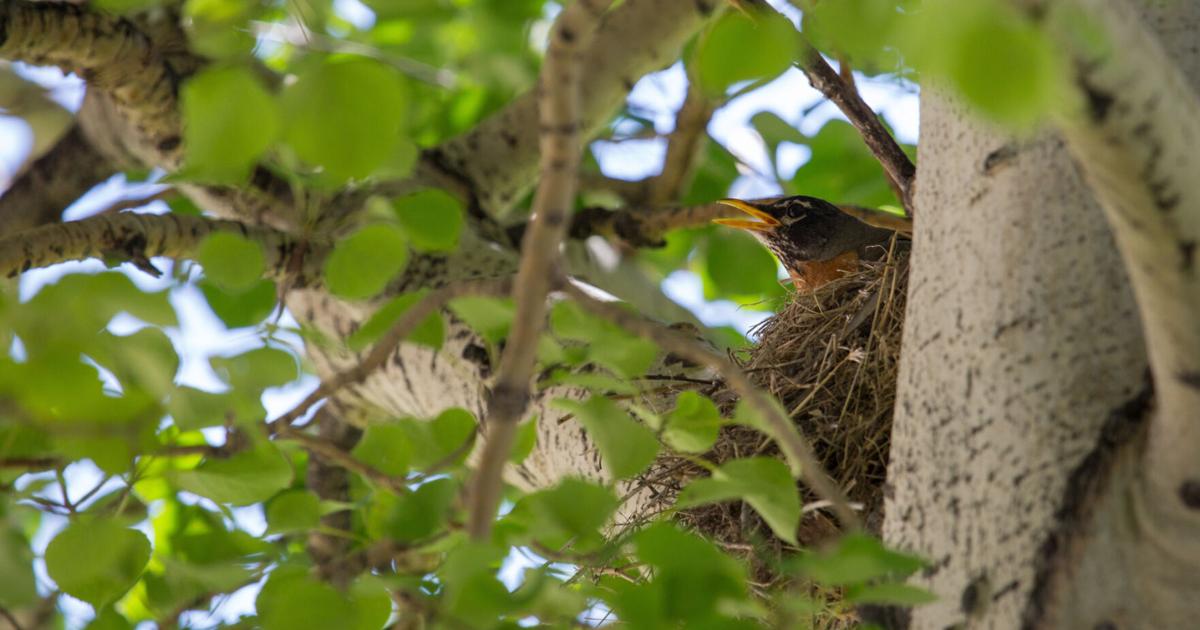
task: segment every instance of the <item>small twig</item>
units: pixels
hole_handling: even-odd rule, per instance
[[[809,444],[789,419],[753,384],[742,370],[724,356],[701,346],[695,339],[645,319],[614,304],[595,299],[577,287],[568,283],[562,290],[585,309],[645,338],[653,339],[665,350],[717,371],[731,388],[740,394],[765,420],[793,468],[803,471],[803,477],[818,495],[830,501],[840,521],[848,528],[859,529],[861,525],[843,492],[824,470]]]
[[[496,383],[489,401],[485,429],[488,437],[471,484],[468,532],[477,541],[488,535],[499,502],[503,468],[512,446],[518,422],[527,405],[539,337],[545,324],[547,296],[561,264],[560,246],[565,237],[577,186],[576,178],[581,160],[581,98],[582,52],[588,48],[600,18],[612,0],[578,0],[564,8],[554,24],[538,84],[540,165],[541,179],[532,202],[533,220],[521,244],[522,255],[514,289],[515,319],[498,368]]]
[[[12,613],[6,607],[0,607],[0,616],[8,622],[12,626],[13,630],[24,630],[23,627]]]
[[[387,362],[402,341],[428,316],[442,309],[450,300],[467,295],[498,295],[506,293],[511,285],[511,278],[464,281],[434,290],[406,311],[360,362],[352,368],[343,371],[324,381],[311,393],[291,410],[269,422],[267,426],[270,433],[275,434],[288,427],[307,412],[312,406],[350,384],[361,382],[369,375]]]

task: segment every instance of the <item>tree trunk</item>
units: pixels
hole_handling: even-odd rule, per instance
[[[1194,625],[1199,599],[1196,554],[1174,521],[1161,517],[1163,495],[1146,486],[1145,436],[1161,420],[1152,413],[1146,345],[1126,266],[1136,261],[1123,241],[1119,252],[1104,212],[1072,162],[1071,154],[1090,164],[1096,152],[1079,150],[1082,132],[1068,125],[1067,139],[1047,133],[1024,143],[996,133],[926,85],[922,98],[917,226],[890,466],[885,538],[891,544],[920,553],[933,563],[915,582],[934,590],[940,600],[914,610],[908,622],[915,628],[977,627],[1148,628]],[[1197,2],[1147,3],[1146,22],[1159,31],[1161,42],[1186,70],[1200,61],[1195,45]],[[1125,116],[1156,119],[1151,98],[1126,99]],[[1143,28],[1135,18],[1104,24],[1122,44],[1127,31]],[[1145,170],[1127,169],[1123,177],[1148,185]],[[1107,142],[1115,146],[1123,139],[1110,132]],[[1117,60],[1130,49],[1117,45]],[[1196,207],[1180,208],[1194,217]]]

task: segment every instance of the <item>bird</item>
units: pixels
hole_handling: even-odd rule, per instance
[[[771,251],[788,272],[796,289],[802,292],[811,292],[857,269],[858,260],[878,259],[886,250],[886,244],[896,233],[911,236],[911,222],[908,218],[855,206],[838,206],[817,197],[797,195],[750,201],[727,198],[716,202],[739,210],[752,218],[717,218],[714,223],[747,231]]]

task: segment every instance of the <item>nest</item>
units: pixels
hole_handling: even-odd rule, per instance
[[[861,263],[859,271],[809,293],[796,295],[780,312],[753,331],[759,342],[740,361],[758,385],[777,397],[814,448],[825,469],[859,508],[868,528],[877,532],[882,521],[883,487],[886,476],[908,272],[908,242],[895,243],[883,261]],[[759,558],[755,564],[765,568],[785,550],[785,544],[774,538],[749,507],[736,502],[701,507],[679,515],[685,523],[721,544]],[[716,462],[756,455],[779,455],[775,443],[752,429],[736,426],[726,428],[710,456]],[[802,547],[817,546],[839,532],[836,520],[812,491],[804,487],[806,511],[798,534]],[[731,411],[736,395],[725,390],[709,393]]]

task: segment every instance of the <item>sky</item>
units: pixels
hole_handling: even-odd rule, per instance
[[[842,116],[831,103],[816,105],[822,98],[794,68],[764,87],[729,102],[715,113],[707,131],[746,166],[730,192],[731,196],[753,198],[779,193],[775,180],[760,175],[771,170],[766,146],[748,122],[756,112],[769,111],[813,134],[830,118]],[[262,343],[253,329],[227,330],[205,304],[200,292],[190,285],[171,289],[170,298],[179,316],[180,327],[167,330],[182,360],[177,382],[209,390],[224,387],[208,365],[209,356],[235,354]],[[700,279],[687,270],[673,273],[663,284],[664,292],[709,325],[733,325],[744,333],[771,313],[743,309],[729,301],[708,302],[703,298]],[[680,64],[639,80],[629,98],[629,103],[652,122],[660,135],[672,131],[675,112],[683,100],[687,83]],[[917,95],[914,87],[859,77],[858,86],[865,100],[880,112],[903,142],[916,143],[918,127]],[[656,174],[665,151],[665,138],[594,144],[592,148],[603,171],[609,176],[634,179]],[[17,174],[34,141],[28,126],[19,118],[0,116],[0,190]],[[67,221],[87,216],[123,198],[141,198],[161,189],[147,184],[128,185],[120,175],[99,186],[64,212]],[[74,112],[84,95],[82,83],[55,70],[20,67],[18,72],[47,86],[51,97]],[[20,282],[20,297],[25,300],[66,273],[104,269],[99,261],[86,261],[30,272]],[[308,376],[297,384],[269,391],[263,398],[270,417],[285,412],[316,386],[316,379]],[[788,178],[810,157],[806,147],[783,143],[776,158],[782,177]],[[252,607],[257,588],[244,588],[222,604],[216,614],[222,618],[233,618]],[[336,0],[335,9],[354,24],[369,25],[374,15],[357,0]],[[101,479],[99,471],[88,463],[73,465],[67,471],[71,488],[89,488]],[[501,573],[507,584],[517,584],[524,569],[541,561],[516,551]],[[266,526],[257,508],[235,509],[236,524],[253,534],[261,533]],[[61,601],[70,627],[79,627],[93,614],[87,605],[67,597]],[[35,538],[34,547],[39,554],[66,521],[50,517]],[[171,285],[170,272],[161,281],[135,271],[127,273],[142,289],[159,290]],[[129,334],[144,325],[130,317],[118,317],[110,327],[117,334]],[[788,2],[770,2],[795,19],[799,16]],[[166,212],[165,204],[157,202],[139,211]],[[35,566],[43,583],[48,582],[40,559]],[[202,624],[210,613],[189,613]],[[194,277],[201,271],[193,263],[185,263]],[[285,337],[285,341],[300,347],[297,337]],[[218,442],[223,436],[218,430],[208,437]],[[154,261],[161,269],[173,264],[168,261]]]

